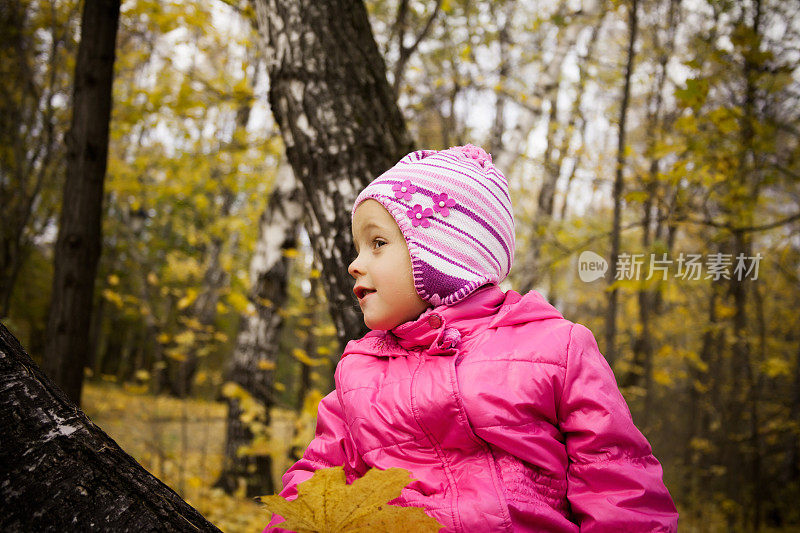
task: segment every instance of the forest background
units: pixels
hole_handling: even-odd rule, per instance
[[[516,220],[515,266],[503,289],[539,290],[569,319],[590,326],[612,367],[638,426],[652,443],[687,531],[800,528],[800,485],[800,142],[800,2],[768,0],[607,0],[559,1],[378,0],[366,2],[372,33],[385,63],[386,76],[414,146],[438,149],[469,142],[486,147],[509,179]],[[305,210],[314,195],[299,185],[285,156],[286,137],[273,119],[265,28],[247,2],[126,0],[119,16],[99,265],[82,402],[87,413],[150,471],[167,482],[224,531],[253,531],[267,523],[267,515],[249,497],[279,490],[279,476],[312,438],[317,401],[332,388],[332,374],[344,341],[364,331],[352,324],[358,305],[329,265],[346,264],[355,252],[340,241],[313,242],[333,231]],[[0,6],[0,318],[40,364],[44,356],[76,57],[82,4],[71,0],[25,0]],[[585,262],[587,250],[607,260],[606,275],[589,282]]]

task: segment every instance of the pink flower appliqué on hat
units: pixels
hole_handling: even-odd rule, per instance
[[[435,214],[432,209],[428,208],[423,209],[420,204],[415,204],[413,208],[407,211],[407,215],[412,221],[414,227],[421,225],[425,228],[431,227],[430,221],[427,219]]]
[[[432,200],[434,205],[434,209],[444,217],[449,216],[449,208],[456,205],[456,201],[453,199],[448,197],[447,193],[440,193],[442,194],[433,195]]]
[[[407,201],[411,200],[412,195],[417,191],[417,187],[411,184],[410,180],[406,180],[401,183],[403,184],[398,183],[393,185],[392,189],[395,193],[395,197],[398,199],[402,199]]]

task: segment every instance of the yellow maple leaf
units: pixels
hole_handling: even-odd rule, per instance
[[[426,514],[422,508],[393,506],[386,503],[398,497],[405,486],[412,481],[409,471],[399,468],[392,468],[385,470],[371,469],[362,477],[347,485],[343,466],[317,470],[311,478],[298,485],[298,497],[291,502],[278,495],[264,496],[259,500],[272,512],[280,515],[287,520],[279,526],[299,533],[326,532],[369,532],[406,533],[410,531],[425,533],[438,532],[442,525]]]

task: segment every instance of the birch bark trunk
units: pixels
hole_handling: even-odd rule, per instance
[[[86,416],[33,362],[14,336],[0,323],[0,500],[2,504],[0,515],[0,531],[154,531],[167,532],[190,531],[220,531],[168,487],[144,469]]]
[[[226,379],[239,385],[266,408],[268,426],[270,409],[274,403],[272,393],[279,334],[284,320],[279,312],[286,303],[290,262],[284,251],[297,247],[297,231],[303,219],[304,210],[300,185],[295,179],[291,169],[285,167],[279,171],[275,188],[260,221],[259,236],[250,267],[251,301],[255,309],[254,314],[244,317]],[[231,493],[237,488],[239,479],[245,479],[247,496],[256,496],[275,492],[271,476],[271,458],[267,456],[238,455],[237,451],[242,446],[250,444],[253,435],[248,426],[239,419],[242,412],[238,399],[228,398],[228,414],[226,428],[225,463],[221,474],[215,485]]]
[[[375,42],[364,5],[360,0],[253,0],[257,12],[259,32],[266,44],[267,66],[270,82],[269,100],[273,114],[282,134],[288,159],[305,192],[306,228],[316,255],[322,263],[324,285],[341,346],[351,339],[363,336],[367,331],[352,294],[353,281],[347,272],[353,249],[350,227],[350,214],[353,201],[363,187],[413,149],[412,142],[386,76],[386,67]]]

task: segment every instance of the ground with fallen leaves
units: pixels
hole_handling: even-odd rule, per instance
[[[152,396],[131,388],[127,390],[112,384],[85,383],[82,400],[84,412],[145,468],[172,488],[209,520],[226,533],[247,533],[260,532],[269,521],[270,514],[263,505],[245,497],[243,491],[231,496],[212,486],[221,470],[225,431],[226,407],[224,403],[190,399],[185,401],[164,396]],[[291,432],[291,419],[281,420],[278,415],[277,426]],[[277,477],[290,465],[288,460],[283,464],[274,465]]]

